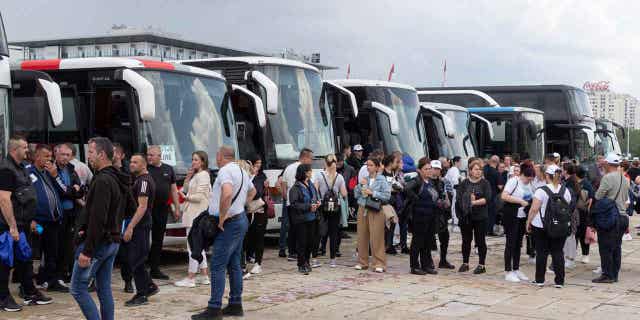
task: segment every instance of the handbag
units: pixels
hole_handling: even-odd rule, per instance
[[[597,234],[596,230],[592,227],[587,227],[585,233],[585,240],[584,238],[585,243],[590,244],[596,244],[597,242]]]
[[[276,217],[275,210],[275,206],[274,202],[270,196],[268,189],[265,196],[265,200],[267,208],[267,218],[270,219],[274,218]]]
[[[382,202],[381,200],[370,197],[367,197],[365,201],[365,208],[369,210],[376,211],[380,211],[382,208]]]

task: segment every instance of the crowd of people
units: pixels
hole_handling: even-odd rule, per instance
[[[628,218],[640,205],[640,160],[627,161],[614,154],[599,157],[591,168],[550,153],[542,163],[514,156],[462,159],[412,159],[400,152],[385,153],[375,149],[365,157],[362,145],[346,146],[341,153],[324,156],[322,170],[313,172],[314,155],[312,149],[301,149],[298,160],[288,165],[271,185],[262,168],[262,158],[236,159],[234,149],[223,145],[216,154],[217,175],[212,178],[208,153],[194,150],[190,167],[180,188],[173,168],[162,162],[161,147],[151,145],[145,153],[126,156],[122,146],[100,137],[91,139],[87,146],[87,165],[77,160],[75,146],[68,144],[30,146],[23,137],[10,138],[7,156],[0,165],[0,309],[19,312],[22,308],[8,291],[11,271],[25,305],[45,305],[54,301],[45,292],[70,292],[87,319],[113,319],[112,274],[114,264],[119,264],[125,291],[134,295],[124,305],[130,307],[146,304],[159,290],[153,279],[170,280],[160,269],[162,246],[170,213],[187,228],[189,259],[184,278],[173,283],[179,287],[211,286],[211,297],[206,309],[192,319],[212,319],[242,315],[243,280],[262,272],[265,233],[269,219],[276,218],[273,197],[280,197],[283,203],[278,256],[297,262],[298,272],[307,275],[322,265],[317,257],[326,255],[329,242],[329,268],[337,268],[349,219],[357,221],[357,270],[387,271],[387,255],[408,254],[411,275],[436,275],[439,269],[457,268],[447,260],[450,232],[460,232],[462,239],[462,262],[457,272],[469,272],[472,249],[479,258],[473,274],[486,273],[487,237],[504,237],[504,280],[511,282],[530,281],[520,269],[520,257],[524,246],[530,262],[536,265],[533,284],[543,286],[546,273],[553,273],[555,287],[564,287],[565,268],[575,268],[576,262],[589,263],[589,246],[598,240],[601,262],[594,283],[611,283],[619,281],[622,239],[630,237]],[[228,306],[221,308],[227,273],[230,287]],[[94,289],[99,295],[100,309],[88,293]],[[33,259],[39,257],[40,267],[34,277]],[[437,265],[431,253],[439,248]],[[578,244],[581,249],[582,259],[577,258]],[[547,269],[548,255],[553,263]]]

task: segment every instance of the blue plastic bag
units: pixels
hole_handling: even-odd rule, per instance
[[[8,231],[0,234],[0,262],[13,268],[13,240]]]

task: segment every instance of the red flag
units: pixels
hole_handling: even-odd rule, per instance
[[[350,77],[350,64],[348,64],[347,70],[346,79],[349,79]]]
[[[388,77],[388,81],[391,81],[393,73],[395,72],[395,64],[392,64],[391,69],[390,69]]]

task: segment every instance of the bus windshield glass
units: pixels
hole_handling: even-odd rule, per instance
[[[177,173],[185,173],[191,166],[191,156],[193,151],[200,150],[207,152],[211,160],[223,144],[231,146],[237,150],[236,139],[232,125],[234,120],[230,109],[225,120],[222,109],[226,92],[226,86],[224,80],[172,72],[154,71],[139,71],[139,73],[153,84],[155,91],[155,99],[156,107],[154,120],[144,122],[145,141],[149,145],[158,145],[162,149],[163,161],[168,164],[175,166]],[[231,126],[230,135],[225,134],[224,125],[225,121]],[[216,168],[216,161],[209,161],[209,167]]]
[[[278,87],[278,114],[268,116],[269,127],[272,135],[276,160],[296,160],[301,150],[306,147],[312,150],[315,156],[322,157],[334,152],[332,129],[328,104],[325,99],[321,99],[322,89],[323,84],[319,73],[313,70],[297,67],[277,65],[263,65],[256,68],[270,78]]]
[[[0,15],[0,56],[9,56],[8,42],[7,41],[3,20],[1,14]]]
[[[593,118],[593,112],[591,106],[588,95],[584,91],[580,90],[569,90],[569,96],[570,108],[575,115],[580,117],[577,119],[581,119],[585,117],[589,118]]]
[[[445,137],[440,154],[450,159],[456,156],[459,156],[464,159],[475,156],[475,152],[474,147],[469,136],[469,113],[465,112],[449,110],[442,110],[443,113],[451,118],[455,125],[454,129],[455,133],[453,138],[447,137],[442,127],[442,130],[438,129],[440,136]],[[440,121],[440,125],[444,124]]]
[[[528,154],[531,159],[538,163],[542,163],[544,159],[544,134],[541,132],[544,127],[544,118],[543,114],[526,112],[522,112],[521,115],[522,120],[524,120],[518,129],[518,152],[522,158],[523,154]]]
[[[399,125],[399,133],[396,135],[391,135],[388,118],[378,111],[378,114],[380,126],[382,130],[381,135],[388,152],[399,151],[409,155],[416,161],[425,155],[425,150],[424,144],[420,142],[419,132],[415,125],[419,110],[418,100],[416,92],[412,90],[400,88],[381,88],[369,88],[369,95],[373,101],[377,101],[394,110],[397,114]]]

